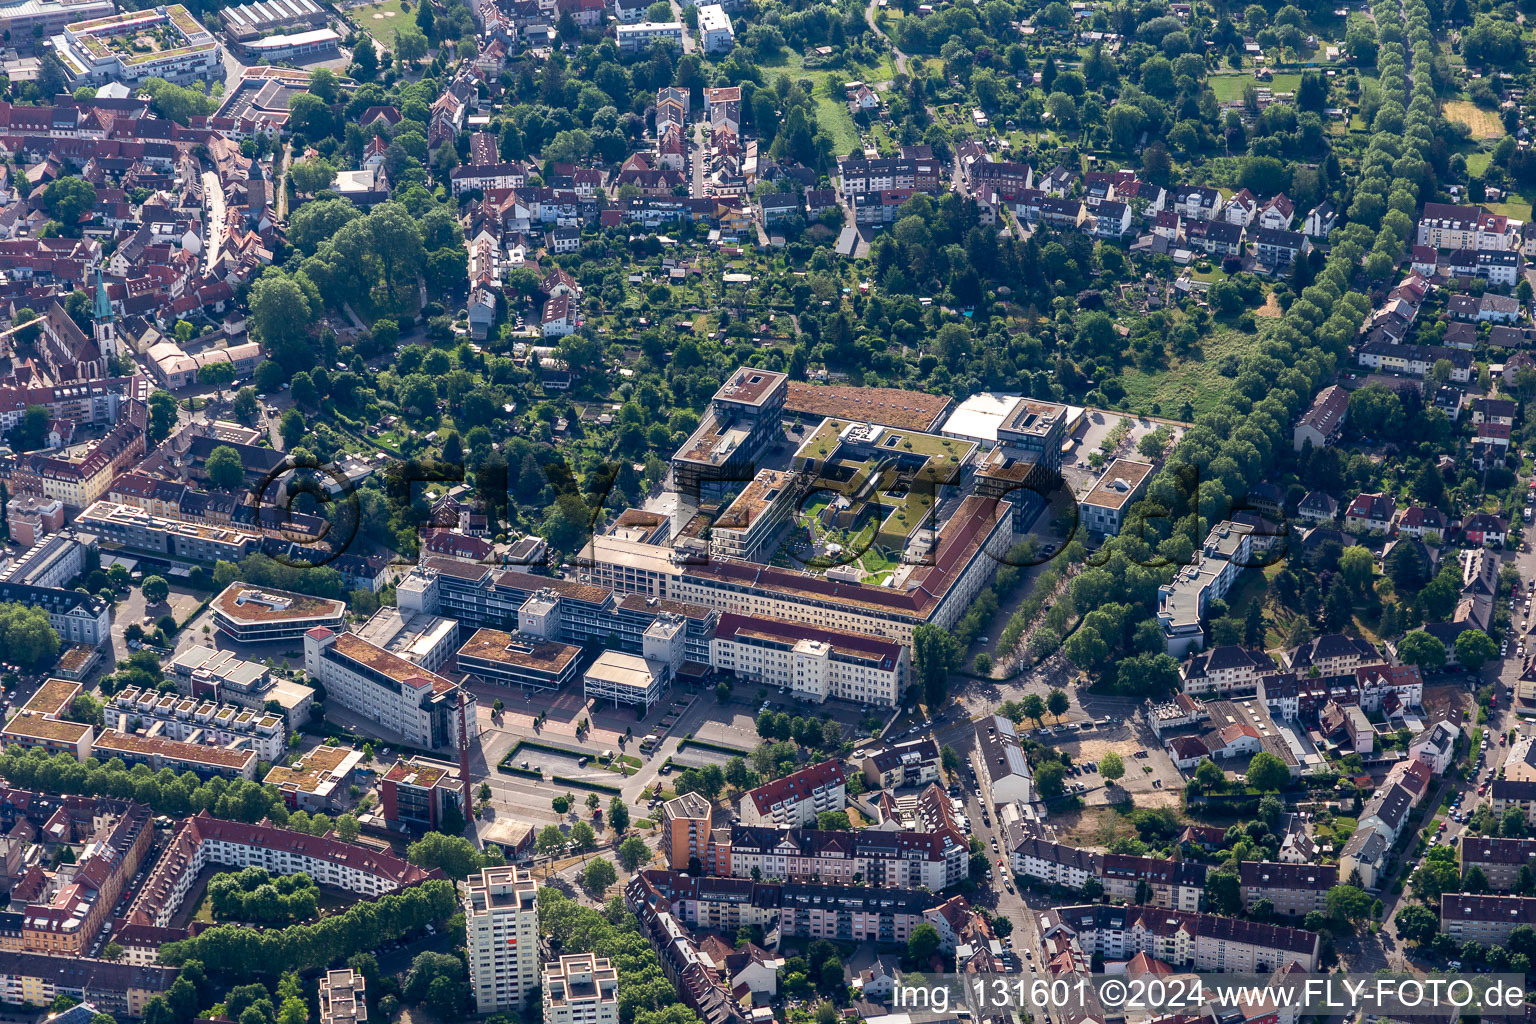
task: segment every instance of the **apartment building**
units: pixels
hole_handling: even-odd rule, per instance
[[[825,811],[842,811],[846,806],[846,776],[842,764],[834,759],[800,770],[746,792],[740,800],[740,821],[747,825],[769,825],[792,828],[813,827],[819,814]]]
[[[0,743],[7,747],[14,744],[26,749],[39,748],[50,754],[65,752],[83,761],[91,755],[95,733],[91,724],[68,721],[64,717],[75,697],[84,691],[79,683],[51,677],[42,684],[25,705],[0,728]]]
[[[1117,458],[1108,465],[1098,481],[1079,501],[1079,512],[1083,526],[1089,533],[1099,536],[1116,536],[1120,531],[1126,510],[1144,495],[1154,467],[1149,463],[1133,459]]]
[[[320,1024],[366,1024],[368,1017],[364,976],[349,968],[327,970],[320,980],[318,988],[318,1003]]]
[[[679,871],[698,871],[703,869],[697,866],[711,857],[710,846],[712,815],[712,805],[701,794],[690,792],[663,803],[663,823],[665,831],[664,851],[669,868]]]
[[[1166,652],[1176,658],[1205,646],[1204,623],[1207,608],[1211,600],[1225,597],[1243,569],[1256,564],[1253,560],[1254,542],[1252,526],[1226,520],[1211,529],[1193,565],[1180,567],[1172,582],[1160,586],[1157,616],[1163,629]]]
[[[711,646],[711,664],[716,668],[765,685],[790,688],[796,698],[819,704],[831,697],[858,703],[894,708],[908,685],[910,656],[908,647],[887,637],[816,627],[802,622],[725,612],[720,617]]]
[[[1525,816],[1528,822],[1536,819],[1536,781],[1511,781],[1503,779],[1495,779],[1489,789],[1490,807],[1495,816],[1502,816],[1510,807],[1518,808]]]
[[[1170,861],[1157,858],[1117,854],[1105,854],[1099,862],[1102,882],[1107,896],[1132,902],[1191,912],[1198,911],[1205,884],[1207,871],[1205,864],[1194,861]]]
[[[329,746],[320,744],[296,759],[293,764],[275,764],[262,780],[265,785],[277,787],[290,809],[311,812],[334,813],[342,809],[351,785],[364,759],[363,753],[346,746]],[[407,762],[403,757],[392,768]]]
[[[254,711],[240,707],[129,686],[110,698],[102,708],[106,728],[149,735],[160,735],[173,740],[228,746],[238,744],[248,746],[262,761],[275,762],[286,749],[287,732],[282,715]]]
[[[860,885],[758,882],[747,879],[711,876],[697,877],[669,871],[646,870],[637,873],[638,884],[655,892],[685,926],[730,934],[742,927],[778,928],[780,935],[857,942],[903,942],[945,902],[944,898],[924,890],[876,888]]]
[[[210,32],[195,20],[183,4],[175,4],[66,24],[61,34],[53,38],[54,49],[62,62],[73,86],[120,82],[131,86],[155,77],[179,84],[210,79],[220,66],[221,48]],[[152,36],[157,41],[147,48],[137,44],[139,40]]]
[[[0,603],[16,603],[45,610],[51,625],[65,644],[82,644],[95,647],[110,639],[112,624],[112,606],[95,595],[72,589],[33,586],[19,583],[0,582]]]
[[[542,973],[543,1024],[619,1024],[618,973],[609,960],[588,952],[576,954],[564,954],[557,960],[545,964]]]
[[[1440,930],[1459,944],[1470,940],[1485,946],[1504,946],[1514,928],[1521,926],[1536,927],[1536,898],[1510,895],[1456,893],[1445,893],[1441,895]]]
[[[1503,892],[1515,889],[1522,868],[1536,872],[1536,839],[1526,839],[1474,836],[1463,834],[1458,847],[1459,859],[1463,874],[1474,866],[1482,870],[1488,881],[1490,889],[1496,892]]]
[[[1026,833],[1018,823],[1011,823],[1007,826],[1012,868],[1015,872],[1049,884],[1080,891],[1090,878],[1101,878],[1103,871],[1103,856],[1094,852],[1058,843]]]
[[[966,880],[969,870],[969,847],[965,836],[958,829],[930,832],[862,830],[844,831],[733,825],[727,843],[716,843],[712,859],[717,872],[738,878],[928,889],[936,891]]]
[[[1320,943],[1318,934],[1300,929],[1212,915],[1141,906],[1081,905],[1048,909],[1038,914],[1037,922],[1042,940],[1060,935],[1075,939],[1085,953],[1101,955],[1106,961],[1129,960],[1141,953],[1177,968],[1223,973],[1265,974],[1296,962],[1307,972],[1318,969]]]
[[[1338,867],[1331,865],[1299,864],[1243,861],[1238,868],[1245,908],[1251,912],[1259,900],[1268,900],[1276,914],[1300,917],[1312,911],[1325,912],[1327,891],[1339,882]]]
[[[212,817],[206,810],[181,821],[124,916],[130,923],[168,928],[203,868],[211,864],[238,870],[255,865],[274,875],[307,874],[319,885],[335,887],[368,898],[403,889],[440,875],[440,871],[423,869],[393,854],[340,840],[331,835],[312,836],[264,823],[247,823]]]
[[[511,866],[483,868],[478,876],[470,876],[461,898],[466,918],[467,957],[477,1013],[523,1012],[530,994],[540,981],[537,887],[529,871]]]
[[[1181,690],[1185,695],[1200,697],[1257,691],[1261,678],[1275,671],[1275,663],[1262,651],[1231,644],[1192,653],[1180,666]]]
[[[910,786],[925,785],[940,781],[941,753],[938,743],[929,736],[917,739],[895,743],[866,753],[861,766],[869,789],[897,789]]]
[[[659,43],[669,43],[681,50],[683,40],[684,26],[679,22],[656,22],[643,21],[630,24],[620,24],[615,27],[620,51],[626,53],[642,52],[650,49]]]
[[[255,751],[244,746],[214,746],[199,742],[175,740],[162,735],[150,735],[106,729],[98,735],[93,745],[93,753],[103,760],[120,757],[129,768],[142,764],[156,772],[166,767],[179,774],[188,770],[205,779],[217,776],[255,780],[259,758]]]
[[[1458,250],[1478,248],[1478,226],[1480,210],[1477,206],[1436,203],[1425,203],[1417,228],[1416,243],[1434,248]]]
[[[977,744],[975,756],[981,770],[977,779],[982,782],[982,794],[987,803],[993,806],[1015,802],[1030,803],[1033,798],[1033,777],[1013,723],[1000,715],[991,715],[977,721],[975,727]]]
[[[358,634],[337,632],[319,625],[304,633],[305,670],[324,685],[329,699],[375,723],[389,735],[401,736],[406,743],[423,750],[458,749],[461,721],[471,740],[478,732],[475,695],[466,688],[364,640]],[[465,705],[461,716],[460,702]]]
[[[142,1017],[147,1003],[154,997],[166,993],[180,974],[179,968],[154,964],[136,964],[77,956],[0,950],[0,999],[13,1005],[50,1005],[60,994],[88,1002],[98,1011],[111,1014],[120,1019]]]

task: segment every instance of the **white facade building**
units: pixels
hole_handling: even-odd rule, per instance
[[[539,939],[536,885],[529,871],[510,866],[482,868],[479,876],[468,879],[462,900],[466,918],[466,934],[469,971],[478,1014],[524,1010],[531,991],[539,984]]]

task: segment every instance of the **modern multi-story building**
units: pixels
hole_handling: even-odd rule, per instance
[[[38,748],[50,753],[68,753],[83,761],[90,756],[93,748],[94,730],[91,724],[69,721],[64,718],[74,700],[83,690],[79,683],[61,679],[51,678],[44,682],[23,707],[0,728],[0,740],[6,747],[15,744],[27,749]]]
[[[656,22],[643,21],[630,24],[620,24],[616,26],[618,44],[621,52],[633,53],[648,50],[659,43],[667,43],[681,49],[682,45],[684,28],[680,22]]]
[[[73,84],[84,85],[117,82],[133,85],[154,77],[181,84],[208,79],[220,67],[221,49],[212,35],[179,3],[66,24],[61,34],[53,37],[53,46]],[[142,41],[154,39],[147,47]]]
[[[363,752],[344,745],[332,746],[320,744],[291,763],[274,765],[263,780],[264,785],[275,786],[281,793],[291,810],[332,813],[339,810],[349,795],[350,786],[365,758]]]
[[[98,550],[97,537],[91,533],[80,533],[72,528],[47,535],[41,542],[29,548],[0,572],[0,582],[29,586],[44,589],[64,589],[83,573]]]
[[[700,4],[698,8],[698,26],[702,49],[707,53],[722,53],[730,50],[735,44],[735,36],[730,17],[720,4]]]
[[[273,674],[263,663],[240,658],[232,653],[201,645],[195,645],[178,653],[168,666],[167,676],[182,694],[235,704],[250,709],[264,711],[274,702],[282,708],[289,729],[297,728],[308,721],[315,695],[311,687]]]
[[[116,12],[112,0],[13,0],[0,5],[0,30],[13,46],[31,47],[52,37],[70,23],[84,19],[107,16]]]
[[[1163,629],[1167,653],[1179,659],[1191,649],[1200,650],[1205,645],[1204,622],[1209,601],[1226,596],[1244,567],[1253,566],[1253,527],[1228,520],[1217,524],[1210,531],[1194,564],[1181,567],[1171,582],[1159,587],[1158,619]]]
[[[664,851],[668,865],[671,869],[679,871],[700,871],[702,863],[709,854],[712,822],[712,807],[709,801],[695,791],[681,795],[663,804],[663,820],[665,840]]]
[[[543,966],[542,1000],[544,1024],[619,1024],[618,973],[609,960],[588,952],[576,954],[566,954]]]
[[[463,788],[458,768],[454,765],[418,757],[401,757],[380,780],[380,807],[385,819],[391,826],[410,831],[438,830],[449,810],[454,810],[462,817],[467,817],[463,801]]]
[[[1101,536],[1115,536],[1120,532],[1126,510],[1144,494],[1153,469],[1150,463],[1118,457],[1108,465],[1099,480],[1078,503],[1082,526],[1090,533]]]
[[[219,631],[236,642],[251,643],[298,640],[316,626],[338,631],[344,626],[346,602],[234,582],[213,599],[214,624]]]
[[[103,707],[104,723],[108,729],[162,736],[170,739],[223,746],[238,744],[249,746],[262,761],[275,762],[285,750],[287,732],[282,715],[254,711],[240,707],[129,686],[109,699]]]
[[[925,785],[940,781],[941,753],[938,743],[931,737],[922,737],[866,752],[861,766],[868,789],[896,789],[907,786]]]
[[[259,760],[255,750],[239,746],[212,746],[203,743],[170,739],[160,735],[148,735],[105,729],[95,740],[93,746],[94,754],[104,760],[119,758],[130,767],[142,764],[157,772],[163,768],[169,768],[177,773],[190,771],[203,778],[218,776],[254,780]]]
[[[212,564],[219,560],[237,563],[242,559],[261,550],[263,537],[260,533],[231,525],[213,525],[154,516],[135,507],[102,500],[94,503],[80,514],[76,521],[80,528],[90,530],[110,546],[163,555],[179,560]]]
[[[846,778],[841,762],[830,760],[803,769],[748,791],[741,798],[740,819],[743,824],[801,828],[815,826],[820,812],[841,811],[846,807]]]
[[[418,749],[458,748],[461,722],[469,740],[478,734],[475,696],[468,688],[420,667],[353,634],[317,626],[304,633],[305,670],[324,685],[328,698],[377,725],[386,736],[397,737]]]
[[[531,992],[539,985],[539,940],[536,883],[526,870],[511,866],[483,868],[478,876],[467,881],[462,901],[466,918],[467,959],[477,1013],[523,1011]]]
[[[573,645],[547,640],[536,634],[513,634],[483,627],[476,631],[458,650],[456,660],[459,670],[470,673],[484,681],[531,691],[559,690],[576,677],[582,651]]]
[[[755,475],[755,461],[767,443],[780,433],[780,422],[787,392],[788,375],[773,371],[744,367],[733,372],[729,380],[717,391],[696,430],[672,458],[675,491],[696,505],[701,494],[728,490],[731,484],[751,481]],[[618,26],[621,50],[626,33],[657,27],[643,23],[635,26]]]
[[[320,1024],[366,1024],[368,1017],[364,976],[349,968],[328,970],[319,981],[318,1000]]]

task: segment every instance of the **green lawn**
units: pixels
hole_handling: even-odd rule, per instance
[[[818,126],[829,132],[834,142],[834,152],[843,156],[862,145],[858,129],[845,102],[833,99],[823,94],[818,86],[816,97]]]
[[[1234,380],[1220,375],[1217,370],[1218,363],[1229,354],[1241,357],[1258,346],[1273,320],[1259,319],[1257,332],[1248,334],[1231,327],[1219,326],[1203,341],[1202,347],[1187,358],[1175,361],[1168,369],[1149,375],[1133,367],[1126,369],[1120,376],[1130,411],[1150,414],[1153,403],[1159,403],[1164,415],[1174,415],[1185,400],[1190,401],[1196,416],[1224,403],[1232,391]]]
[[[1466,155],[1466,166],[1468,174],[1473,177],[1483,177],[1491,162],[1491,151],[1480,149]]]
[[[360,29],[367,32],[386,48],[393,49],[395,35],[402,24],[415,24],[414,6],[410,12],[403,9],[401,0],[383,0],[377,3],[353,9],[347,12],[347,18]]]
[[[1499,203],[1485,203],[1486,208],[1493,213],[1528,222],[1532,216],[1533,207],[1532,203],[1519,196],[1514,196],[1511,201]],[[1469,160],[1469,172],[1472,164]]]
[[[1208,81],[1216,97],[1219,102],[1236,102],[1242,99],[1244,87],[1250,83],[1260,87],[1269,87],[1274,93],[1287,92],[1294,92],[1299,85],[1301,75],[1297,73],[1275,73],[1271,82],[1258,82],[1252,73],[1233,73],[1209,75]]]

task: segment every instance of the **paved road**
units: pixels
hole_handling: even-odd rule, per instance
[[[202,172],[202,179],[205,213],[208,226],[208,235],[205,245],[205,271],[211,274],[221,255],[223,246],[227,238],[228,228],[226,212],[226,199],[218,174],[210,170]]]

